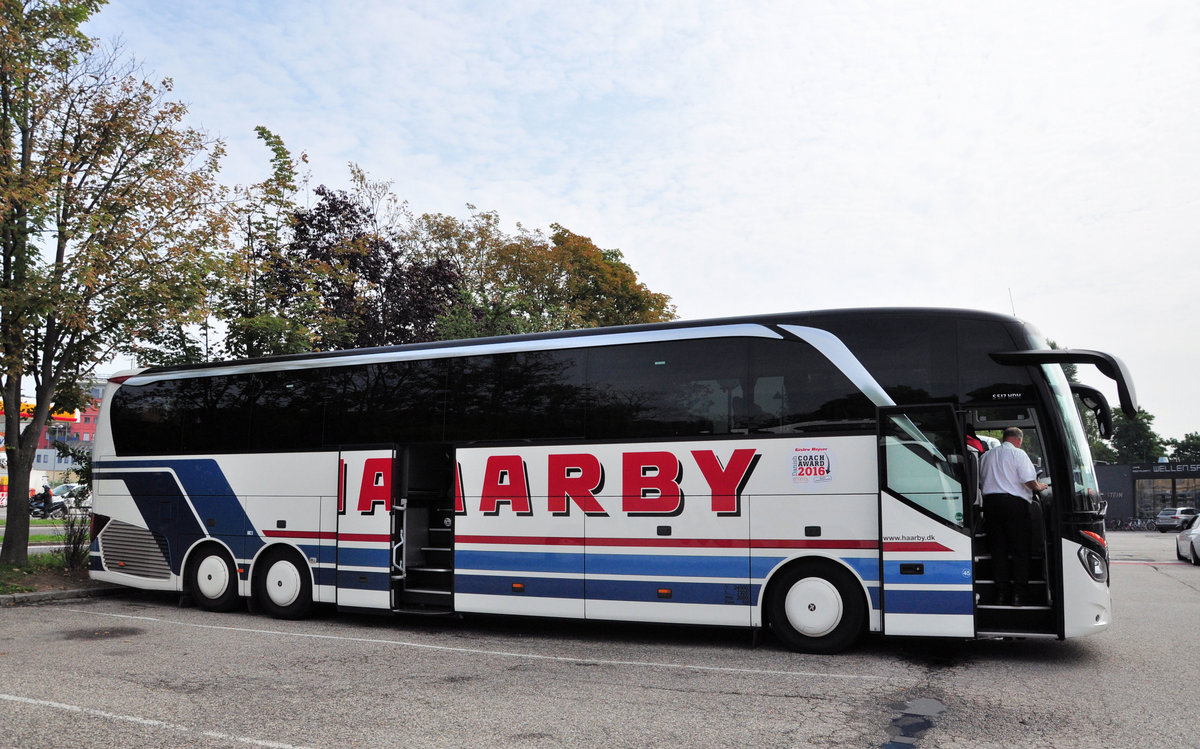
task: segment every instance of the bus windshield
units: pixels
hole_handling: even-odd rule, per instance
[[[1054,397],[1054,403],[1063,421],[1069,465],[1073,476],[1072,509],[1076,511],[1094,512],[1099,510],[1099,492],[1088,440],[1067,378],[1059,364],[1042,364],[1042,369],[1047,378]]]

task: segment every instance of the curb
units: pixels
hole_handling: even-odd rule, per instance
[[[10,594],[0,595],[0,607],[10,607],[56,601],[108,595],[127,589],[120,586],[104,586],[102,587],[68,590]]]

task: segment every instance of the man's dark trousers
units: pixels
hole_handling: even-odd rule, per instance
[[[992,559],[993,576],[998,598],[1004,600],[1010,592],[1022,597],[1027,595],[1030,563],[1030,529],[1029,502],[1020,497],[1007,494],[986,494],[983,505],[988,543]],[[1010,554],[1012,558],[1010,569],[1009,558]]]

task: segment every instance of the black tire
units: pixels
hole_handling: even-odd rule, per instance
[[[195,551],[189,562],[186,578],[191,598],[198,607],[207,611],[224,612],[233,610],[239,603],[238,585],[239,579],[237,569],[233,561],[222,547],[208,546]]]
[[[790,648],[799,652],[830,654],[844,651],[853,645],[864,631],[866,620],[866,602],[861,587],[851,573],[833,563],[805,561],[784,570],[771,584],[768,595],[768,622],[775,635]]]
[[[1200,566],[1200,547],[1194,541],[1191,545],[1192,563],[1194,565]]]
[[[50,511],[49,518],[54,519],[62,519],[66,517],[66,513],[65,509],[61,507],[58,507]]]
[[[295,552],[289,550],[269,551],[258,564],[254,580],[254,599],[260,607],[274,618],[296,620],[304,618],[312,606],[312,582],[308,567]]]

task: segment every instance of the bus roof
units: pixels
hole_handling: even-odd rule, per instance
[[[348,359],[402,359],[443,358],[509,351],[514,352],[589,346],[585,339],[615,337],[611,344],[739,335],[755,337],[781,337],[771,334],[770,327],[779,324],[862,317],[929,316],[981,319],[1024,326],[1024,322],[1012,316],[983,311],[951,308],[883,307],[819,310],[641,324],[406,344],[401,345],[294,354],[247,359],[218,361],[201,364],[154,367],[125,372],[113,377],[111,381],[170,379],[183,373],[216,374],[220,371],[267,371],[298,366],[348,366],[356,362],[339,360]],[[711,331],[713,335],[687,334],[703,330]]]

